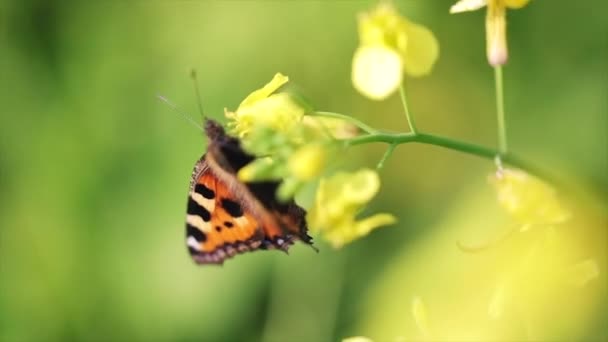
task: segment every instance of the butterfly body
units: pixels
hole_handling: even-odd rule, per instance
[[[256,158],[242,149],[239,140],[226,134],[222,126],[212,120],[207,120],[205,124],[205,132],[209,140],[207,152],[195,164],[189,189],[186,223],[186,243],[193,260],[200,264],[222,264],[224,260],[240,253],[262,249],[277,249],[285,251],[298,239],[312,246],[312,238],[308,236],[304,210],[293,201],[279,202],[274,197],[280,182],[271,181],[244,183],[236,178],[237,171]]]

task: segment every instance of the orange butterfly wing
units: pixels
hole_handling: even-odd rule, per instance
[[[236,179],[236,173],[244,166],[256,158],[241,149],[239,140],[225,134],[223,127],[213,120],[205,120],[205,132],[209,139],[208,151],[196,164],[193,172],[188,200],[186,226],[186,243],[194,261],[200,264],[214,263],[219,264],[238,253],[259,249],[279,249],[285,251],[298,239],[312,246],[312,238],[308,236],[304,210],[292,200],[281,204],[274,198],[280,182],[275,181],[244,183]]]
[[[193,258],[198,264],[215,263],[220,264],[226,259],[240,253],[258,249],[270,249],[278,247],[285,250],[291,244],[293,239],[289,236],[285,236],[279,222],[266,212],[256,213],[243,207],[229,187],[217,177],[207,168],[201,173],[189,195],[188,202],[186,224],[186,243]]]

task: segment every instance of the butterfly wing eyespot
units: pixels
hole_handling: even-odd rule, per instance
[[[300,240],[312,246],[312,239],[307,234],[305,211],[293,202],[279,203],[274,197],[280,182],[242,183],[235,177],[237,171],[255,158],[241,149],[239,140],[226,135],[220,125],[209,119],[206,124],[206,132],[210,140],[208,151],[195,165],[190,186],[187,209],[186,226],[186,243],[193,260],[200,264],[222,264],[224,260],[240,253],[262,249],[278,249],[286,252],[296,240]]]

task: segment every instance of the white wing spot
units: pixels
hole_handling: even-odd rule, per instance
[[[234,220],[237,226],[242,227],[246,226],[249,222],[249,221],[246,216],[242,216],[240,217],[234,219]]]
[[[196,251],[201,251],[200,244],[194,237],[190,236],[187,239],[187,246],[191,247],[192,248],[198,250]]]
[[[195,202],[204,208],[212,214],[215,208],[215,199],[208,199],[204,197],[200,194],[196,192],[191,192],[190,196]]]
[[[210,223],[205,222],[200,216],[196,215],[187,215],[187,220],[186,218],[187,223],[195,227],[201,231],[205,233],[207,233],[211,231],[211,227]]]

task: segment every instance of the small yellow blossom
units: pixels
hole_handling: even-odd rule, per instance
[[[273,93],[279,88],[288,82],[288,77],[281,74],[277,73],[271,81],[263,87],[253,92],[246,98],[241,103],[235,112],[225,111],[226,117],[230,119],[229,125],[238,136],[243,137],[250,133],[255,125],[263,125],[279,131],[288,131],[296,124],[301,121],[305,111],[301,106],[297,104],[289,94],[285,93]]]
[[[460,0],[450,8],[450,13],[458,13],[477,10],[487,5],[486,22],[486,49],[488,61],[490,65],[495,66],[503,65],[507,62],[508,56],[506,29],[506,8],[517,9],[524,7],[530,0]]]
[[[439,49],[437,41],[432,32],[425,27],[412,22],[401,16],[390,3],[380,3],[376,8],[367,13],[362,13],[358,19],[358,27],[360,44],[353,57],[352,74],[352,81],[355,88],[364,95],[375,100],[381,100],[387,97],[397,89],[401,83],[404,72],[412,76],[422,76],[429,73],[438,57]]]
[[[324,238],[337,248],[367,234],[378,227],[394,223],[396,219],[390,214],[377,214],[358,221],[355,217],[360,209],[374,197],[380,188],[380,180],[378,175],[374,170],[363,169],[353,173],[339,172],[326,179],[321,179],[317,192],[314,205],[307,217],[311,231],[322,234]]]
[[[549,185],[539,179],[532,176],[520,170],[500,168],[495,174],[490,177],[490,181],[494,185],[497,192],[498,201],[501,206],[520,223],[526,225],[532,225],[555,224],[564,222],[570,217],[570,213],[564,209],[558,200],[554,189]]]

